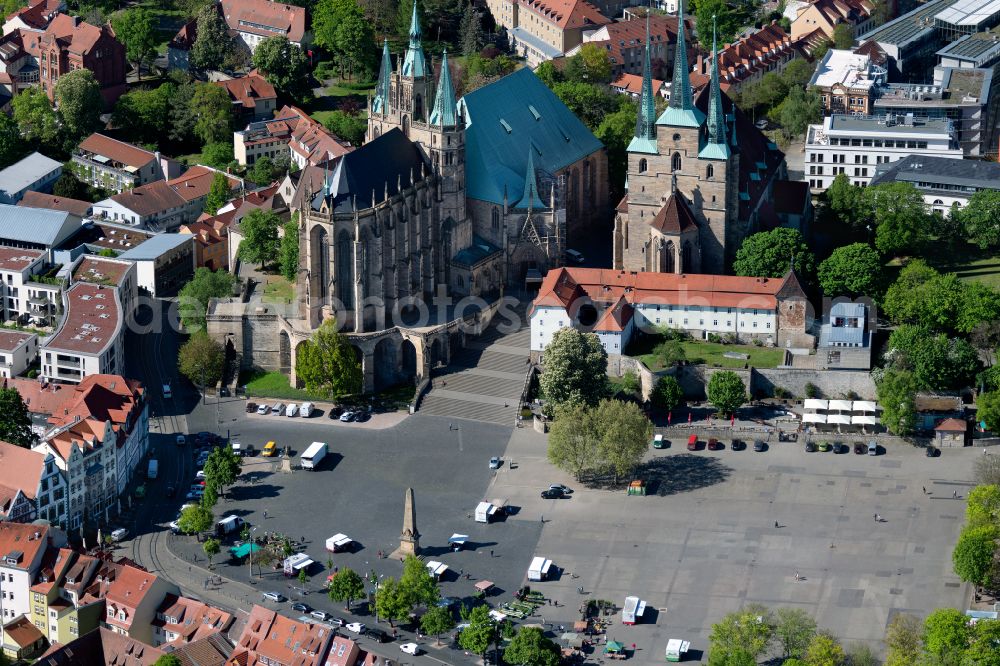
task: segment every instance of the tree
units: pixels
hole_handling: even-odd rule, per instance
[[[212,569],[212,561],[215,555],[219,553],[221,549],[219,540],[214,538],[209,538],[203,543],[202,547],[209,560],[209,565]]]
[[[756,659],[765,652],[773,637],[773,619],[770,612],[766,607],[756,604],[750,604],[742,609],[728,614],[712,626],[709,641],[710,664],[747,663],[756,665]]]
[[[152,14],[143,8],[133,8],[125,11],[112,19],[112,24],[116,36],[125,46],[127,59],[134,64],[138,79],[141,79],[142,64],[156,53],[157,37],[154,29]]]
[[[300,584],[304,586],[308,581],[309,577],[305,569],[300,569],[297,578]]]
[[[875,245],[879,251],[886,255],[918,251],[929,237],[931,217],[927,214],[921,194],[911,182],[894,182],[865,188],[863,200],[875,223]]]
[[[708,383],[707,392],[708,400],[725,416],[733,415],[737,409],[745,403],[747,398],[747,390],[741,378],[733,371],[720,371],[713,374]]]
[[[592,423],[592,414],[586,406],[581,404],[567,404],[557,409],[555,419],[550,430],[547,453],[548,460],[556,466],[572,474],[578,482],[582,480],[584,473],[597,467],[600,460],[599,441]]]
[[[544,349],[544,370],[540,379],[540,388],[545,398],[557,407],[565,403],[589,405],[595,405],[607,392],[607,354],[597,336],[591,333],[583,333],[573,328],[566,327],[555,332],[550,343]]]
[[[400,587],[395,579],[391,577],[387,577],[379,582],[375,597],[375,604],[377,615],[388,620],[393,627],[395,621],[404,621],[408,618],[411,607],[408,597]]]
[[[81,182],[74,174],[74,173],[64,166],[64,169],[60,176],[53,185],[53,195],[65,198],[85,200],[89,198],[89,191],[87,185]]]
[[[360,575],[348,567],[344,567],[334,575],[329,585],[328,594],[332,601],[345,602],[344,610],[349,613],[353,600],[363,598],[365,591],[364,582]]]
[[[846,656],[845,663],[851,666],[880,666],[882,662],[879,659],[872,647],[864,643],[853,643],[846,651]]]
[[[788,272],[794,257],[794,266],[799,275],[808,282],[815,276],[815,259],[800,232],[790,228],[780,227],[769,231],[756,233],[747,238],[737,252],[733,267],[735,273],[742,276],[763,277],[782,277]]]
[[[102,126],[100,115],[104,105],[100,90],[100,85],[91,71],[87,69],[76,69],[60,77],[55,86],[55,97],[58,107],[58,113],[62,120],[68,139],[75,141],[87,136]]]
[[[168,131],[172,97],[177,93],[177,86],[172,83],[165,83],[154,89],[134,89],[120,97],[115,106],[112,118],[113,124],[124,132],[130,140],[142,143],[158,143]]]
[[[362,144],[367,130],[367,120],[359,114],[351,113],[338,109],[328,113],[323,121],[323,125],[339,138],[357,146]]]
[[[539,65],[535,72],[536,75],[548,88],[553,89],[556,84],[565,80],[562,70],[554,66],[551,60],[546,60]]]
[[[782,608],[777,610],[775,616],[774,637],[780,646],[783,657],[788,657],[801,658],[804,654],[816,632],[816,621],[802,609]]]
[[[600,126],[606,115],[613,112],[619,108],[620,101],[608,88],[581,82],[567,80],[556,84],[552,90],[568,108],[592,131]]]
[[[806,666],[840,666],[844,664],[845,654],[837,639],[824,631],[813,636],[804,655],[803,660]]]
[[[846,22],[843,22],[836,25],[833,32],[833,45],[835,49],[848,50],[852,48],[855,42],[852,25]]]
[[[687,359],[686,352],[681,340],[676,337],[669,337],[654,348],[653,352],[663,366],[668,368]]]
[[[0,391],[0,440],[25,448],[30,448],[38,439],[31,429],[32,421],[26,404],[17,389],[2,387]]]
[[[5,168],[19,159],[25,151],[25,149],[17,122],[10,116],[5,113],[0,113],[0,169]]]
[[[366,19],[359,7],[356,11],[351,12],[337,25],[335,37],[336,50],[339,55],[342,64],[347,66],[349,77],[357,71],[368,77],[376,68],[377,54],[375,50],[375,42],[370,23]],[[308,93],[308,87],[299,87],[299,92],[293,94],[297,99]],[[308,68],[303,68],[299,73],[308,77]]]
[[[976,418],[986,424],[986,430],[1000,431],[1000,391],[992,391],[988,393],[980,393],[976,401]]]
[[[985,455],[981,456],[977,456],[974,465],[974,477],[977,483],[985,485],[1000,485],[1000,456]]]
[[[231,111],[232,105],[227,91],[221,87],[208,83],[196,83],[190,103],[192,114],[194,118],[193,133],[205,144],[220,142],[232,142],[231,125]]]
[[[197,14],[196,31],[196,37],[189,54],[189,59],[192,66],[199,69],[220,69],[226,53],[231,48],[233,40],[228,33],[228,28],[221,14],[220,7],[212,3],[201,8]]]
[[[853,185],[845,172],[836,176],[830,186],[820,197],[823,204],[823,215],[835,222],[846,225],[851,228],[858,229],[862,227],[867,220],[864,215],[862,202],[863,194],[862,188]]]
[[[1000,292],[978,281],[963,282],[959,281],[961,296],[959,300],[953,328],[959,333],[970,333],[980,326],[1000,319]]]
[[[987,525],[976,527],[966,526],[962,531],[954,549],[952,558],[955,573],[964,581],[983,586],[989,585],[994,571],[994,556],[997,550],[997,540],[1000,536],[1000,527],[993,525]]]
[[[13,108],[13,117],[25,141],[30,144],[41,144],[46,147],[55,147],[58,143],[61,132],[58,117],[45,93],[39,87],[29,87],[14,97],[11,103]]]
[[[669,412],[680,404],[683,399],[683,390],[676,378],[669,375],[660,378],[651,393],[650,399],[653,406],[656,410]]]
[[[299,261],[299,232],[297,223],[294,219],[287,222],[284,226],[284,233],[280,241],[279,260],[281,275],[290,282],[294,282],[298,273]]]
[[[969,637],[968,618],[961,612],[952,608],[940,608],[930,613],[924,622],[923,643],[925,656],[929,657],[932,663],[944,666],[958,666],[962,661],[961,657],[968,643]]]
[[[808,90],[802,87],[789,88],[788,95],[767,116],[781,125],[783,134],[788,140],[804,135],[809,125],[820,120],[823,115],[823,107],[819,95],[814,91]]]
[[[855,297],[861,295],[872,297],[877,296],[882,280],[882,263],[879,253],[866,243],[855,243],[835,249],[827,259],[820,263],[818,271],[818,280],[825,295],[832,297],[844,295]]]
[[[465,627],[459,635],[459,644],[462,648],[480,656],[485,660],[485,656],[497,634],[497,623],[489,614],[490,608],[486,605],[478,605],[469,612],[466,620],[469,626]]]
[[[795,58],[787,64],[785,70],[781,73],[782,79],[788,89],[799,88],[805,88],[811,79],[816,67],[816,63],[807,60],[803,58]]]
[[[521,627],[504,650],[504,662],[520,666],[559,666],[561,653],[558,646],[544,635],[542,629],[535,627]]]
[[[307,57],[299,46],[290,42],[284,36],[271,36],[259,43],[253,53],[252,62],[272,85],[297,100],[306,100],[311,93],[309,65]]]
[[[207,306],[210,299],[227,297],[231,296],[236,278],[230,273],[224,270],[212,271],[201,266],[195,272],[191,280],[179,292],[179,312],[183,325],[189,329],[195,329],[203,326]]]
[[[995,525],[1000,526],[1000,486],[991,484],[989,485],[979,485],[971,489],[968,495],[966,510],[966,522],[971,528],[986,525]]]
[[[265,155],[256,160],[253,166],[249,167],[246,173],[246,177],[252,182],[259,185],[266,185],[271,184],[274,166],[271,158]]]
[[[210,486],[218,490],[234,484],[242,470],[242,460],[229,446],[215,448],[209,455],[204,466],[206,488]]]
[[[753,20],[754,4],[741,2],[731,4],[725,0],[697,0],[693,7],[698,40],[705,49],[711,44],[713,23],[716,25],[718,42],[722,44],[733,42],[743,27],[749,24]]]
[[[919,387],[929,390],[943,390],[961,388],[970,384],[982,367],[975,349],[965,340],[955,338],[950,339],[943,334],[934,334],[923,326],[902,325],[891,334],[887,346],[886,359],[892,367],[912,371]]]
[[[478,53],[482,43],[482,30],[480,17],[472,2],[468,2],[463,13],[459,29],[461,51],[462,55],[467,57]]]
[[[896,323],[921,323],[931,328],[939,328],[939,322],[930,315],[929,292],[935,288],[935,310],[949,309],[950,305],[937,305],[941,301],[958,301],[959,297],[957,291],[960,287],[956,284],[946,285],[954,288],[947,290],[935,284],[941,276],[938,272],[929,266],[922,260],[915,260],[906,264],[900,272],[896,280],[888,289],[883,300],[883,311]]]
[[[169,102],[168,123],[168,138],[172,141],[180,143],[187,143],[192,141],[194,137],[194,129],[196,121],[196,111],[193,107],[192,102],[195,90],[195,84],[191,82],[183,82],[177,86],[176,90],[170,98]]]
[[[440,599],[440,591],[433,577],[429,572],[423,561],[411,555],[404,560],[402,573],[398,583],[399,590],[407,599],[411,608],[416,605],[432,606]]]
[[[333,398],[360,392],[362,385],[361,367],[353,349],[343,336],[336,331],[336,321],[331,319],[323,322],[312,338],[301,345],[296,360],[296,374],[305,384],[308,391],[321,394]]]
[[[595,136],[606,146],[608,154],[608,166],[612,200],[617,200],[624,194],[627,171],[627,148],[634,134],[639,106],[627,96],[621,96],[619,110],[606,114],[594,132]]]
[[[164,654],[157,659],[152,666],[183,666],[183,663],[180,658],[173,654]]]
[[[915,616],[907,614],[897,614],[887,628],[885,643],[887,648],[885,666],[911,666],[918,662],[918,658],[922,651],[922,629],[919,621]]]
[[[904,370],[890,369],[886,370],[877,385],[877,393],[878,401],[883,410],[882,422],[889,431],[896,435],[905,436],[910,434],[914,431],[916,424],[916,415],[915,396],[918,389],[918,383],[911,372]]]
[[[585,43],[578,52],[567,60],[564,71],[565,80],[570,81],[601,85],[610,83],[612,76],[611,62],[606,49],[600,47],[592,43]]]
[[[596,427],[599,438],[598,450],[605,465],[612,471],[615,483],[633,471],[647,451],[653,432],[653,426],[635,402],[624,402],[616,400],[603,400],[594,411],[592,422]]]
[[[178,520],[178,527],[180,531],[186,534],[193,534],[198,535],[212,528],[214,517],[211,510],[200,504],[195,504],[183,509]]]
[[[994,620],[980,620],[970,628],[970,642],[964,653],[964,659],[963,664],[979,666],[1000,666],[1000,652],[997,648],[1000,643],[1000,621]]]
[[[434,635],[437,642],[440,645],[440,635],[452,630],[456,625],[455,621],[449,608],[435,605],[427,610],[420,618],[420,628],[425,635]]]
[[[641,382],[635,371],[627,371],[620,379],[617,385],[617,389],[620,394],[627,396],[636,396],[641,390]]]
[[[215,172],[204,206],[204,211],[210,215],[214,215],[229,199],[231,194],[231,185],[226,175],[220,172]],[[270,250],[271,256],[276,249],[278,217],[275,213],[257,208],[242,219],[241,225],[245,234],[241,249],[254,232],[248,230],[247,219],[254,215],[254,220],[250,224],[250,229],[254,229],[259,219],[263,218],[270,222],[273,217],[274,243],[271,245],[251,245],[262,250]],[[263,265],[263,258],[259,261]],[[241,255],[242,259],[249,260]],[[256,250],[248,250],[249,253]]]
[[[232,141],[221,141],[210,143],[205,145],[202,151],[202,163],[214,168],[222,170],[226,169],[234,160],[234,151]],[[226,199],[221,200],[223,204],[229,198],[227,193]]]
[[[1000,226],[997,222],[1000,218],[1000,191],[984,189],[976,192],[970,198],[966,207],[960,212],[959,219],[963,225],[969,241],[977,245],[980,249],[985,250],[993,249],[1000,245]]]
[[[217,503],[219,494],[217,486],[213,483],[206,480],[206,484],[203,489],[203,493],[200,499],[200,505],[211,511]]]
[[[193,383],[204,388],[208,386],[213,386],[222,378],[225,361],[225,353],[222,345],[213,339],[205,331],[196,331],[180,348],[178,354],[178,370]]]

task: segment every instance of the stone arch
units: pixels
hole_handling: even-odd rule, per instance
[[[318,299],[325,304],[329,298],[330,272],[330,244],[326,229],[321,225],[315,225],[310,232],[309,237],[310,274],[313,280],[311,287],[312,297]]]
[[[682,163],[681,158],[679,152],[674,152],[671,158],[671,170],[676,172],[677,171],[681,171],[682,167]]]
[[[385,336],[375,344],[373,355],[374,375],[374,387],[376,391],[384,390],[398,383],[399,371],[399,356],[395,342],[391,337]]]
[[[509,276],[515,284],[522,285],[526,274],[528,270],[534,268],[544,273],[548,266],[548,261],[546,256],[540,248],[532,244],[523,243],[516,249],[511,256],[511,275]]]
[[[409,339],[404,339],[400,345],[401,365],[401,374],[404,379],[409,380],[417,376],[419,368],[417,360],[417,354],[415,345]]]
[[[440,337],[435,336],[430,347],[430,364],[432,369],[444,364],[445,362],[443,355],[443,346]]]
[[[354,308],[354,270],[353,241],[347,230],[342,230],[338,233],[336,248],[336,259],[335,263],[336,271],[337,297],[346,309]]]
[[[648,168],[648,163],[645,158],[641,158],[638,163],[638,173],[645,173]]]
[[[289,334],[286,330],[279,331],[279,370],[283,373],[288,373],[292,370],[291,351],[291,346]]]

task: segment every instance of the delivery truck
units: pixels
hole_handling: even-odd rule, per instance
[[[301,456],[301,465],[303,469],[312,470],[317,469],[327,452],[327,444],[322,442],[313,442]]]
[[[552,566],[552,561],[542,557],[534,557],[529,568],[527,577],[529,581],[543,581],[547,579],[550,570]]]
[[[622,622],[626,625],[633,625],[640,621],[646,607],[646,603],[636,596],[630,596],[625,598],[625,603],[622,612]]]
[[[669,639],[665,651],[665,660],[668,662],[678,662],[683,661],[690,647],[690,642],[680,639]]]
[[[486,501],[482,501],[477,506],[475,512],[475,518],[476,522],[485,523],[491,522],[496,516],[498,512],[498,508],[490,502]]]
[[[216,534],[219,536],[225,536],[239,531],[246,522],[241,517],[233,515],[225,517],[217,522],[215,528]]]

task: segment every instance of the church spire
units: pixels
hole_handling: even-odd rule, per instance
[[[634,136],[628,147],[628,152],[639,152],[651,154],[657,154],[655,116],[655,102],[652,87],[649,24],[649,15],[647,11],[646,20],[646,35],[642,85],[636,127]]]
[[[525,176],[523,195],[521,199],[514,207],[516,209],[544,209],[545,205],[539,196],[533,159],[534,148],[529,142],[528,151],[528,157]]]
[[[443,53],[440,76],[434,105],[430,117],[430,124],[445,127],[452,127],[458,124],[458,116],[456,102],[448,64],[447,48]]]
[[[684,19],[684,0],[679,0],[678,7],[676,50],[669,105],[658,120],[656,124],[686,127],[700,127],[705,118],[704,114],[695,107],[689,78],[690,70],[688,63]]]
[[[390,92],[391,70],[391,59],[387,38],[383,43],[382,58],[375,92],[375,96],[372,103],[372,109],[373,113],[377,113],[386,114],[390,113]]]
[[[411,19],[411,24],[409,32],[409,43],[402,69],[402,75],[413,78],[421,78],[425,76],[427,70],[425,57],[421,43],[421,32],[417,4],[417,0],[413,0],[413,7]]]
[[[729,159],[730,149],[727,138],[726,118],[722,106],[722,96],[719,79],[717,43],[716,38],[715,17],[713,16],[712,62],[711,67],[709,109],[707,124],[707,138],[706,143],[699,153],[699,157],[711,159]]]

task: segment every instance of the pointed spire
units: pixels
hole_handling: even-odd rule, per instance
[[[726,118],[723,111],[719,78],[715,19],[713,15],[713,29],[712,58],[710,84],[709,113],[707,123],[707,137],[706,144],[699,153],[699,157],[714,159],[727,159],[731,153],[727,138]]]
[[[422,78],[426,75],[427,69],[425,56],[421,44],[421,32],[417,4],[417,0],[413,0],[413,6],[409,36],[409,43],[405,58],[402,67],[402,75],[413,78]]]
[[[669,105],[658,120],[656,124],[687,127],[700,127],[705,118],[703,113],[694,106],[693,97],[689,78],[690,70],[688,62],[685,32],[684,13],[684,0],[679,0],[678,7],[678,14],[676,50]]]
[[[514,207],[516,209],[531,209],[535,208],[544,209],[544,204],[539,196],[533,159],[534,147],[529,143],[523,195],[521,199]]]
[[[652,86],[649,24],[649,13],[647,10],[646,21],[646,36],[644,58],[642,86],[634,138],[628,147],[628,152],[639,152],[653,154],[657,154],[656,141],[655,110],[655,103]]]
[[[372,111],[375,113],[386,114],[390,113],[390,92],[391,70],[391,58],[387,39],[383,41],[382,59],[379,72],[379,76],[372,105]]]
[[[458,115],[455,97],[449,69],[447,49],[445,49],[442,58],[441,68],[435,101],[429,120],[431,124],[444,127],[450,127],[458,125]]]

